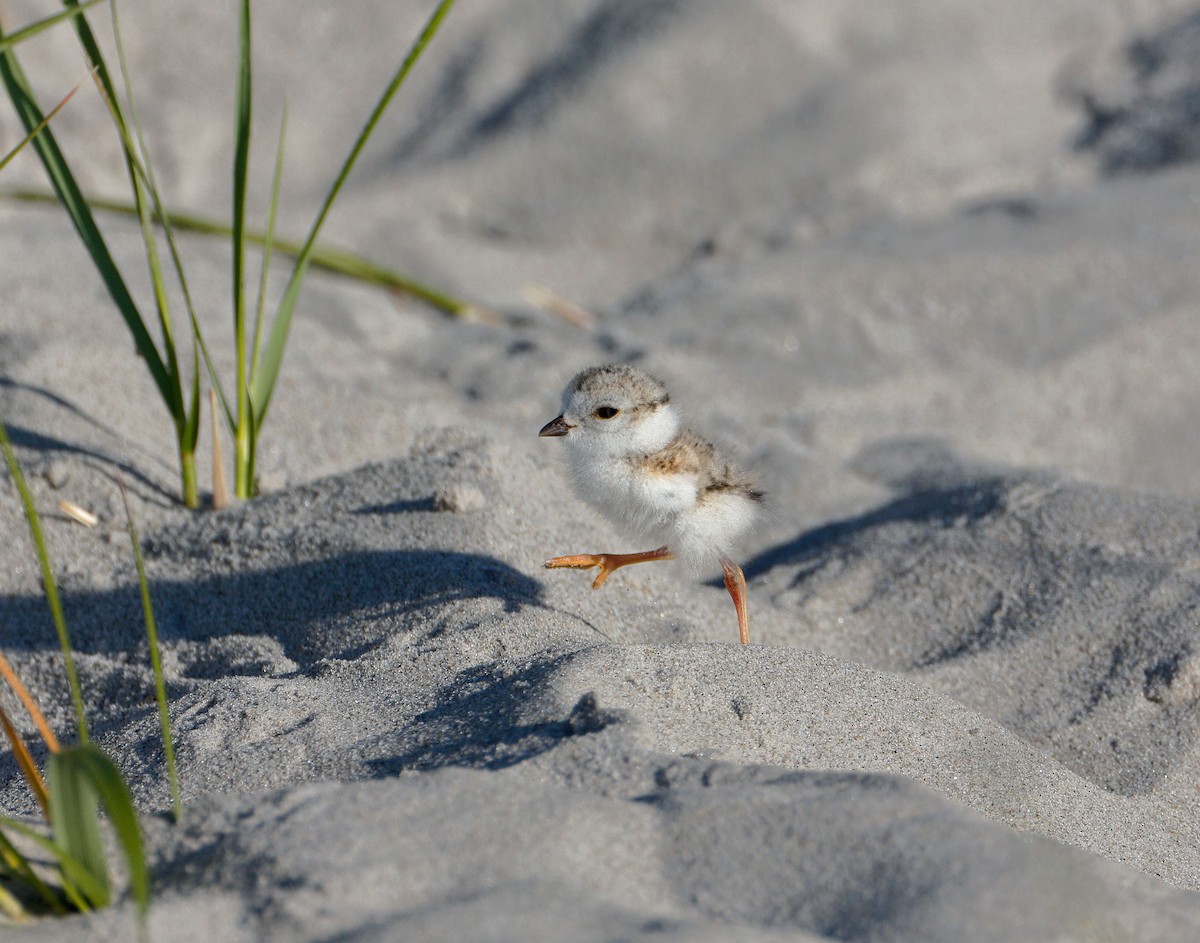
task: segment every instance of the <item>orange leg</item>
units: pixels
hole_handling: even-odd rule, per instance
[[[730,560],[722,558],[721,562],[724,572],[724,582],[736,608],[741,645],[749,644],[749,635],[746,585],[743,572],[739,565]]]
[[[597,589],[603,585],[610,574],[621,567],[637,563],[659,560],[668,560],[674,557],[664,545],[656,550],[626,554],[585,554],[557,557],[545,562],[545,568],[566,568],[589,569],[597,566],[600,570],[591,587]]]

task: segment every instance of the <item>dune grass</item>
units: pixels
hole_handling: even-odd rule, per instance
[[[173,811],[176,822],[181,818],[181,795],[170,729],[168,705],[157,630],[140,541],[123,479],[117,477],[127,521],[127,527],[137,574],[148,646],[148,651],[155,682],[155,691],[160,721],[160,726]]]
[[[31,137],[58,200],[68,213],[150,373],[172,421],[179,460],[182,502],[189,507],[200,506],[195,466],[200,406],[200,362],[202,358],[234,443],[234,494],[241,499],[254,495],[255,463],[260,437],[280,372],[292,321],[306,274],[317,253],[317,238],[330,211],[369,138],[407,76],[453,6],[453,0],[439,2],[386,87],[353,143],[307,234],[294,253],[291,273],[274,313],[268,320],[265,308],[265,270],[275,246],[274,230],[283,164],[283,131],[277,151],[267,226],[262,238],[264,257],[254,316],[250,317],[246,283],[246,243],[253,241],[246,219],[249,153],[251,144],[253,59],[250,0],[240,0],[237,21],[238,54],[235,87],[232,219],[228,230],[232,250],[231,297],[235,362],[234,377],[227,387],[218,375],[193,307],[182,262],[175,241],[171,214],[166,212],[141,130],[122,41],[117,0],[109,0],[124,95],[119,95],[85,15],[74,16],[74,26],[112,117],[123,150],[134,211],[139,220],[151,278],[160,342],[155,342],[150,323],[134,299],[68,163],[48,127],[12,47],[0,48],[0,79]],[[170,261],[187,310],[191,347],[188,357],[177,338],[166,284],[168,269],[161,256],[154,224],[161,225]],[[412,283],[402,287],[435,303],[453,301]],[[78,0],[62,0],[71,11],[78,10]]]
[[[77,733],[81,742],[87,742],[89,738],[81,688],[74,659],[69,635],[39,516],[36,511],[30,490],[18,464],[4,425],[0,421],[0,445],[11,477],[18,490],[41,573],[43,591],[48,604],[62,654],[73,706]]]
[[[378,263],[359,254],[317,241],[309,253],[309,268],[347,277],[365,284],[413,297],[450,316],[467,320],[494,322],[498,320],[497,315],[483,307]],[[156,225],[166,223],[177,233],[185,232],[225,239],[232,238],[232,227],[223,221],[196,213],[170,210],[164,220],[154,213],[151,218]],[[271,252],[297,260],[304,248],[303,241],[278,236],[269,223],[266,229],[246,228],[243,234],[246,243],[262,247],[264,255],[263,273]],[[85,195],[91,210],[137,218],[137,208],[132,202]],[[57,203],[59,198],[51,191],[22,188],[0,190],[0,198],[36,204]],[[263,284],[260,279],[260,298]]]
[[[105,814],[125,861],[130,894],[141,917],[149,906],[150,886],[139,825],[128,787],[113,760],[89,739],[80,687],[63,612],[39,516],[4,426],[0,421],[0,448],[20,496],[42,577],[42,585],[61,646],[74,708],[77,743],[63,747],[36,703],[0,651],[0,677],[30,716],[48,754],[44,779],[14,721],[0,703],[0,730],[8,741],[29,787],[50,828],[50,836],[24,822],[0,815],[0,879],[0,915],[14,923],[30,919],[29,907],[9,888],[15,885],[40,902],[44,911],[57,914],[105,907],[113,900],[109,865],[101,835],[101,809]],[[180,814],[180,794],[167,712],[164,678],[150,595],[135,525],[126,500],[128,528],[136,566],[159,711],[173,807],[177,820]],[[48,879],[42,876],[47,866],[34,863],[9,836],[14,834],[44,852],[53,863]]]
[[[61,915],[73,910],[85,911],[110,904],[112,896],[108,862],[101,834],[101,809],[105,814],[125,860],[131,896],[142,919],[149,905],[150,887],[140,828],[129,791],[113,760],[90,741],[80,684],[63,610],[40,519],[4,426],[0,421],[0,450],[20,497],[40,571],[42,587],[58,637],[74,711],[77,742],[64,748],[34,699],[1,651],[0,677],[30,717],[48,755],[44,778],[15,722],[0,702],[0,729],[50,829],[50,836],[24,822],[0,815],[0,922],[23,923],[32,917],[26,898],[39,901],[44,912]],[[169,724],[161,660],[147,580],[134,521],[121,483],[140,589],[151,664],[154,676],[175,819],[181,815],[180,793]],[[9,51],[18,43],[102,0],[91,0],[8,36],[0,36],[0,55]],[[40,118],[21,143],[0,160],[0,170],[21,150],[45,134],[50,121],[75,93],[74,89],[48,114]],[[9,838],[11,832],[45,853],[53,865],[34,861]]]

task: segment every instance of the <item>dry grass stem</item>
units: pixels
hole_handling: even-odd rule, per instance
[[[61,748],[60,743],[28,690],[20,680],[5,657],[0,652],[0,675],[21,702],[35,724],[48,750],[52,752],[58,752]]]
[[[60,499],[58,506],[61,512],[76,522],[88,527],[95,527],[99,522],[99,517],[94,513],[66,499]]]
[[[522,293],[523,298],[532,305],[553,315],[574,326],[588,330],[594,327],[595,317],[591,312],[542,286],[530,284],[526,286]]]
[[[49,804],[46,786],[23,739],[13,724],[7,712],[0,705],[0,725],[9,741],[15,759],[43,813],[49,815]]]
[[[209,399],[212,427],[212,507],[217,510],[227,507],[229,503],[229,495],[224,473],[222,448],[220,443],[217,400],[215,391],[210,388]]]

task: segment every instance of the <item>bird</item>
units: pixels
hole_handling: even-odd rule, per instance
[[[709,441],[683,426],[664,383],[633,365],[614,363],[582,370],[568,383],[562,395],[560,414],[542,427],[538,436],[564,439],[572,483],[578,496],[608,519],[625,537],[653,545],[655,549],[630,553],[579,554],[555,557],[545,562],[545,568],[600,569],[591,586],[598,590],[615,570],[635,563],[679,559],[696,571],[720,562],[725,585],[735,607],[741,644],[750,643],[745,575],[733,558],[734,548],[758,521],[765,493]]]

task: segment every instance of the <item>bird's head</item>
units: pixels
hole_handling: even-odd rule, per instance
[[[561,414],[541,428],[539,436],[566,437],[568,445],[573,451],[611,457],[652,453],[666,446],[678,431],[678,420],[671,406],[666,389],[660,381],[629,365],[613,364],[584,370],[569,383],[563,393]]]

